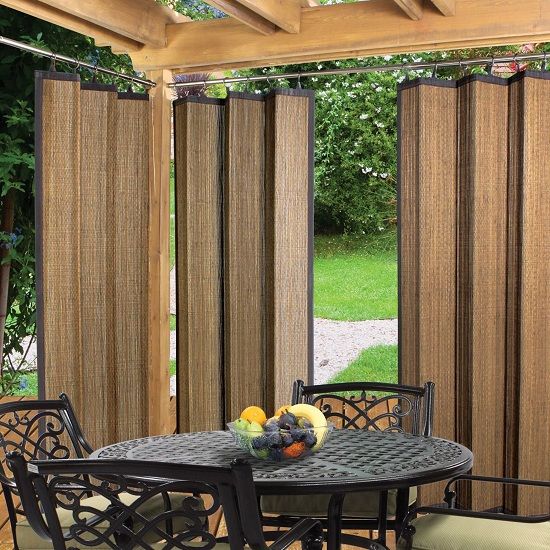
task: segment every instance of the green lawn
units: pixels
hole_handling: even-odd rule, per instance
[[[364,349],[359,357],[343,370],[328,381],[331,383],[361,381],[371,381],[393,383],[398,383],[398,356],[397,345],[380,345]]]
[[[314,316],[328,319],[352,321],[397,318],[397,239],[395,231],[390,231],[375,236],[351,235],[315,236],[314,278]],[[170,262],[172,268],[175,263],[175,216],[174,172],[172,163],[171,172],[170,199]],[[171,318],[171,330],[174,330],[174,320]]]
[[[14,390],[13,395],[24,396],[38,396],[38,390],[37,371],[29,371],[21,375],[20,380],[21,386]]]
[[[389,232],[375,239],[358,236],[315,236],[314,282],[314,316],[328,319],[348,321],[397,318],[397,265],[396,236],[395,232]]]

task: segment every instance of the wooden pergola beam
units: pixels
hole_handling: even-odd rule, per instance
[[[433,5],[445,16],[454,16],[456,12],[456,4],[455,0],[430,0]]]
[[[422,18],[423,12],[422,2],[419,0],[393,0],[412,20],[419,20]]]
[[[140,49],[143,45],[136,41],[94,24],[67,13],[63,11],[36,0],[0,0],[0,4],[12,9],[28,14],[53,24],[58,25],[73,31],[93,38],[98,46],[110,46],[114,52],[131,52]]]
[[[205,2],[216,8],[239,21],[245,25],[262,34],[267,35],[274,33],[276,29],[276,26],[236,0],[205,0]]]
[[[435,10],[425,10],[421,22],[404,18],[392,2],[385,0],[372,0],[368,2],[328,5],[302,10],[300,34],[275,33],[263,36],[232,18],[167,25],[167,47],[158,49],[146,48],[130,54],[137,69],[161,68],[178,69],[183,72],[206,72],[242,67],[254,67],[408,52],[452,49],[550,40],[550,0],[524,0],[520,11],[513,1],[491,0],[456,0],[456,13],[454,17],[443,17]]]
[[[235,0],[244,7],[251,10],[266,20],[271,22],[277,27],[291,33],[298,33],[300,29],[300,25],[301,9],[300,0]]]
[[[175,23],[188,19],[177,14],[171,10],[159,4],[154,0],[107,0],[49,0],[45,2],[38,2],[90,23],[149,47],[164,47],[166,43],[166,24]]]

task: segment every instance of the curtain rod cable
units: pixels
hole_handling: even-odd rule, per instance
[[[94,73],[100,73],[105,74],[147,87],[153,87],[157,84],[152,81],[117,72],[107,68],[99,66],[66,56],[50,52],[46,50],[21,42],[1,36],[0,37],[0,43],[12,47],[44,57],[57,61],[73,65],[77,68],[84,68],[88,69]]]
[[[171,83],[167,86],[174,88],[189,88],[199,86],[207,86],[215,84],[226,84],[245,82],[273,81],[287,79],[297,79],[316,76],[328,76],[380,72],[405,71],[415,71],[432,69],[435,75],[437,69],[455,67],[464,68],[472,66],[494,65],[500,63],[541,60],[545,62],[549,53],[532,53],[530,54],[518,54],[506,56],[475,58],[464,59],[442,60],[430,62],[419,62],[370,66],[365,66],[307,71],[267,75],[255,75],[238,77],[220,78],[209,80],[202,80]]]

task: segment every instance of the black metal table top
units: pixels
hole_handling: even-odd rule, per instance
[[[102,448],[93,453],[92,458],[145,460],[215,466],[226,466],[235,458],[245,459],[252,465],[256,488],[263,493],[277,493],[277,489],[299,493],[320,492],[335,493],[335,486],[346,491],[367,489],[397,489],[445,479],[470,470],[473,460],[472,453],[462,445],[448,440],[397,433],[362,430],[334,430],[323,448],[315,454],[307,457],[280,462],[256,459],[238,447],[228,431],[202,432],[151,437],[123,442]]]

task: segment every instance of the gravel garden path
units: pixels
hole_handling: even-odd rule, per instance
[[[397,344],[397,319],[349,322],[343,321],[338,321],[316,318],[314,326],[314,369],[315,383],[325,383],[336,374],[348,366],[352,361],[358,357],[362,350],[373,346]],[[174,330],[171,334],[171,358],[175,360],[176,350],[176,338]],[[171,384],[172,392],[175,393],[175,377],[172,377]]]
[[[397,344],[397,319],[358,321],[338,321],[316,318],[314,325],[314,371],[315,383],[324,383],[346,367],[359,356],[362,350],[373,346]],[[176,310],[175,295],[175,271],[174,268],[171,272],[171,313],[175,314]],[[175,360],[176,352],[176,333],[172,330],[170,341],[170,358]],[[175,378],[174,375],[171,379],[171,393],[175,394]]]

